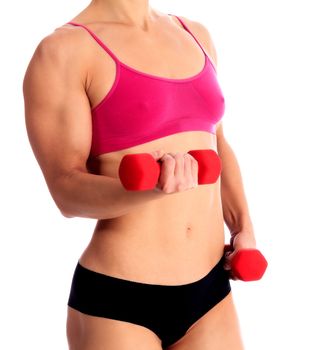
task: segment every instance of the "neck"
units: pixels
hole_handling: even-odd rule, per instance
[[[102,18],[106,18],[106,21],[118,22],[118,23],[135,27],[139,27],[143,29],[147,29],[150,25],[155,18],[156,20],[157,12],[152,9],[149,4],[149,0],[91,0],[90,6],[95,9],[95,13]]]

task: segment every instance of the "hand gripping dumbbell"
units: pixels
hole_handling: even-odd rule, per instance
[[[136,154],[128,154],[123,157],[120,163],[119,170],[119,177],[122,184],[126,190],[132,190],[134,191],[154,189],[157,184],[159,179],[162,161],[158,160],[156,161],[152,155],[148,153],[140,153]],[[206,149],[202,150],[194,150],[187,152],[197,160],[198,164],[198,184],[210,184],[216,182],[221,172],[221,160],[217,153],[211,149]]]
[[[230,261],[230,267],[232,272],[235,277],[243,281],[255,281],[261,279],[268,265],[268,263],[266,259],[261,252],[257,249],[251,248],[242,249],[237,252]],[[233,250],[233,236],[230,244],[226,244],[224,248],[224,253],[226,253]]]

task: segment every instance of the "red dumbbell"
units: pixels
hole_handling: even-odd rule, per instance
[[[135,191],[152,189],[157,185],[160,174],[161,166],[161,160],[156,161],[150,153],[140,153],[138,154],[128,154],[123,157],[120,163],[119,170],[119,177],[122,184],[126,190],[131,190]],[[211,149],[206,149],[202,150],[194,150],[187,152],[197,160],[198,164],[198,184],[210,184],[216,182],[221,172],[221,160],[217,153]]]
[[[234,276],[239,279],[243,281],[255,281],[261,279],[264,274],[266,269],[268,265],[267,261],[261,252],[257,249],[242,249],[238,251],[230,261],[231,270]],[[225,246],[224,253],[234,250],[230,244],[226,244]]]

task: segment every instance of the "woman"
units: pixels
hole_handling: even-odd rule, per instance
[[[64,216],[93,218],[98,220],[90,242],[79,259],[74,273],[68,302],[67,335],[70,350],[163,349],[179,350],[232,349],[243,349],[238,318],[232,297],[229,279],[235,279],[230,270],[229,257],[224,257],[224,220],[234,238],[234,253],[245,247],[255,248],[255,238],[236,158],[224,136],[221,118],[224,111],[224,99],[216,77],[217,56],[210,34],[202,24],[183,17],[162,13],[152,8],[147,0],[94,0],[71,21],[60,27],[40,42],[28,66],[23,83],[26,123],[29,139],[54,201]],[[125,154],[149,153],[162,164],[158,183],[154,189],[143,191],[128,191],[122,186],[118,173],[120,161]],[[223,171],[215,183],[197,186],[198,176],[198,163],[187,151],[212,148],[220,155]]]

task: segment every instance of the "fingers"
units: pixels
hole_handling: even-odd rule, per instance
[[[165,153],[166,152],[162,149],[158,149],[160,150],[156,150],[152,152],[151,151],[151,155],[155,158],[153,159],[158,160],[162,158],[162,157]]]
[[[230,260],[229,257],[231,253],[232,252],[226,252],[225,254],[224,265],[224,269],[229,270],[231,270],[230,264]]]
[[[160,184],[161,189],[166,193],[171,193],[172,191],[172,180],[174,176],[175,169],[176,163],[175,165],[175,160],[169,153],[163,155],[161,159],[162,163],[161,171],[158,183],[158,185]]]
[[[196,160],[190,154],[178,152],[174,153],[170,152],[163,155],[160,159],[162,162],[161,172],[157,186],[163,189],[164,192],[169,193],[185,191],[193,188],[197,187],[198,183],[198,164]]]
[[[192,158],[189,154],[185,153],[183,156],[184,161],[183,168],[184,174],[184,178],[186,182],[187,186],[188,189],[193,188],[194,188],[195,184],[192,173]]]
[[[196,159],[190,155],[189,155],[191,158],[191,174],[193,181],[194,186],[197,187],[198,185],[198,163]]]
[[[184,154],[182,153],[175,153],[174,156],[171,152],[171,156],[174,157],[175,161],[175,170],[174,175],[178,181],[178,184],[181,185],[181,184],[184,185],[185,175],[184,167],[187,160],[184,158]]]
[[[235,253],[231,251],[227,251],[225,254],[225,257],[223,267],[228,273],[230,279],[234,280],[238,280],[238,279],[233,273],[231,267],[230,261],[232,260],[234,254]]]

